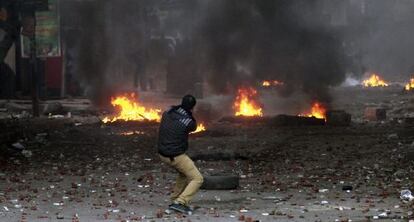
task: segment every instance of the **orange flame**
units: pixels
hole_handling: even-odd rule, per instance
[[[263,116],[262,109],[261,107],[255,100],[257,96],[257,91],[254,89],[250,87],[251,88],[242,88],[238,89],[238,94],[234,103],[233,109],[234,108],[235,110],[235,116]]]
[[[141,121],[146,120],[155,121],[159,122],[161,118],[160,115],[161,110],[157,109],[147,108],[143,106],[138,103],[134,93],[132,93],[129,95],[120,96],[111,99],[111,104],[115,107],[119,107],[120,111],[118,115],[114,117],[106,117],[101,121],[105,122],[103,123],[114,122],[118,120],[133,121]]]
[[[264,87],[277,86],[284,85],[284,83],[280,81],[276,80],[265,80],[262,82],[262,86]]]
[[[410,91],[408,90],[413,90],[414,88],[414,78],[411,78],[409,83],[406,84],[405,89],[405,90]]]
[[[377,75],[376,74],[372,74],[369,79],[364,80],[363,83],[365,87],[384,87],[388,86],[388,83],[387,83]]]
[[[263,80],[262,86],[263,86],[267,87],[271,85],[270,81],[265,80],[264,82]]]
[[[317,102],[315,102],[312,106],[311,110],[310,112],[305,114],[301,114],[300,116],[304,116],[313,117],[320,119],[326,119],[326,109],[321,103]]]
[[[195,131],[194,131],[189,134],[195,134],[201,132],[206,131],[206,128],[203,123],[202,123],[198,124],[198,125]]]

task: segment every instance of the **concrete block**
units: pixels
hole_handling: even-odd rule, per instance
[[[364,115],[365,119],[371,121],[379,121],[386,120],[386,110],[381,108],[369,107],[368,106],[365,110]]]

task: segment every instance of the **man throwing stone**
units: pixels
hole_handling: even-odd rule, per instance
[[[196,129],[197,125],[196,121],[192,115],[192,110],[196,104],[196,99],[191,95],[187,95],[182,98],[181,106],[174,106],[163,114],[159,130],[158,147],[158,152],[160,155],[161,160],[177,170],[178,174],[173,192],[171,198],[173,202],[169,207],[169,209],[186,214],[190,214],[193,212],[189,207],[189,203],[194,196],[198,191],[203,182],[203,177],[193,162],[185,153],[188,148],[188,134]]]

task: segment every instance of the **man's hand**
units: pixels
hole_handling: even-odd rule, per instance
[[[187,128],[188,130],[188,132],[192,132],[196,130],[197,128],[197,122],[193,116],[191,116],[192,121],[190,123]]]

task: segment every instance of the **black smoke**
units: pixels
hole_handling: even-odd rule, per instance
[[[203,47],[202,51],[205,55],[209,75],[208,81],[216,92],[224,93],[241,85],[250,85],[265,79],[276,79],[284,82],[285,86],[281,93],[287,95],[296,90],[301,90],[309,95],[313,99],[328,103],[330,99],[328,88],[339,84],[345,79],[344,60],[341,43],[335,30],[325,25],[326,21],[319,13],[317,1],[301,0],[294,1],[290,0],[236,0],[216,1],[212,0],[206,5],[205,15],[198,28]]]
[[[109,100],[110,93],[106,92],[108,89],[105,74],[109,58],[109,46],[106,34],[107,27],[105,23],[106,16],[105,9],[105,4],[95,4],[97,3],[92,1],[90,2],[82,2],[82,4],[74,5],[72,13],[74,14],[77,22],[72,26],[76,27],[76,32],[70,32],[67,38],[66,42],[76,41],[73,44],[77,45],[76,56],[76,73],[84,86],[85,94],[91,98],[93,102],[99,105]]]
[[[141,72],[144,51],[142,46],[146,43],[143,38],[143,20],[142,18],[143,2],[135,0],[109,0],[73,1],[67,0],[62,2],[64,38],[67,48],[74,52],[72,64],[73,63],[75,67],[74,78],[80,81],[81,94],[87,96],[97,105],[107,105],[110,98],[116,94],[124,93],[137,85],[137,75]]]
[[[331,27],[320,10],[321,0],[157,0],[150,1],[136,0],[107,0],[75,1],[65,0],[62,4],[64,38],[67,45],[73,45],[75,72],[85,91],[83,95],[88,95],[96,102],[109,102],[108,97],[129,88],[145,90],[150,79],[156,79],[154,73],[167,73],[167,91],[172,92],[171,88],[192,89],[192,82],[206,79],[210,88],[217,93],[233,92],[240,86],[252,86],[265,79],[276,79],[286,84],[280,90],[281,95],[289,95],[295,91],[300,90],[310,95],[311,99],[329,102],[329,87],[343,82],[345,72],[340,33]]]

